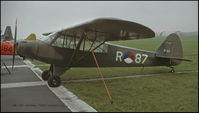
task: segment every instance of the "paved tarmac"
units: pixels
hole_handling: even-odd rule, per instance
[[[53,93],[35,74],[20,58],[16,56],[15,65],[16,66],[13,71],[11,67],[12,63],[12,56],[5,55],[1,55],[1,65],[4,63],[6,64],[11,72],[11,74],[9,74],[9,73],[4,66],[1,66],[1,107],[1,112],[26,112],[24,111],[31,112],[71,112],[71,110]]]

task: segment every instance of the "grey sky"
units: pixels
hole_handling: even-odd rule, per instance
[[[23,38],[27,37],[30,33],[34,33],[38,36],[43,33],[53,31],[59,30],[66,27],[71,26],[90,20],[97,18],[104,17],[109,17],[118,18],[135,22],[142,24],[150,28],[155,32],[166,31],[198,31],[198,1],[152,1],[91,1],[55,1],[5,1],[1,1],[1,29],[3,34],[5,29],[6,25],[11,25],[14,34],[14,29],[16,18],[18,19],[18,38]]]

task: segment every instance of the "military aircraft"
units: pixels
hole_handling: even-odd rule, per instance
[[[45,70],[42,74],[43,80],[48,80],[48,85],[51,87],[55,87],[60,86],[61,82],[60,76],[66,71],[72,67],[96,67],[96,65],[100,67],[132,67],[155,66],[166,66],[171,67],[171,72],[174,72],[174,66],[179,64],[183,61],[191,61],[187,59],[183,59],[183,54],[181,42],[179,37],[175,34],[169,35],[159,48],[154,52],[138,49],[127,47],[109,43],[106,41],[131,40],[150,38],[154,38],[155,34],[152,30],[142,25],[137,23],[124,20],[117,19],[111,18],[100,18],[75,26],[65,29],[60,30],[55,32],[44,33],[42,40],[28,41],[30,40],[14,43],[17,51],[18,55],[24,58],[36,59],[37,60],[42,61],[51,65],[49,70]],[[16,34],[15,37],[16,40]]]

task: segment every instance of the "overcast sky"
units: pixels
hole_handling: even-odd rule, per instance
[[[1,29],[3,34],[5,29],[8,24],[12,27],[12,31],[14,34],[14,29],[16,17],[18,21],[18,38],[23,39],[27,37],[30,33],[34,33],[38,36],[43,33],[48,32],[54,31],[88,21],[96,18],[105,17],[109,17],[122,19],[131,21],[139,23],[146,26],[150,28],[155,32],[166,31],[198,31],[198,1],[136,1],[26,1],[1,1]]]

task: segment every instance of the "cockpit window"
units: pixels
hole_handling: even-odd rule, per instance
[[[76,49],[80,40],[80,35],[76,35],[76,36],[72,34],[66,34],[56,33],[58,34],[54,34],[57,36],[52,35],[52,36],[49,36],[48,40],[51,41],[52,46],[54,46],[62,48]],[[92,48],[95,49],[94,52],[102,53],[107,52],[107,46],[106,48],[104,44],[103,43],[100,47],[99,45],[103,42],[99,42],[95,41],[94,43],[91,41],[90,41],[92,45]],[[88,39],[83,39],[80,46],[79,50],[82,51],[89,51],[90,47],[90,45],[87,40]],[[94,48],[98,47],[97,48],[97,49]],[[50,38],[52,37],[52,39]]]

